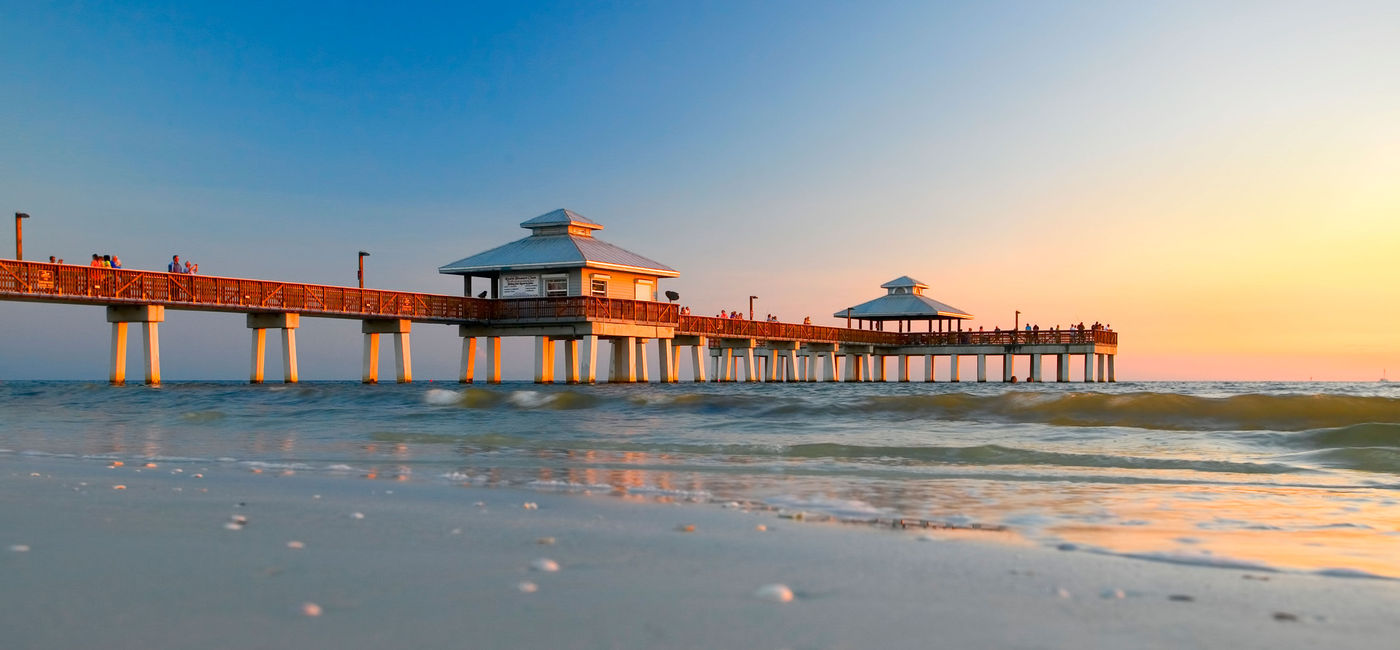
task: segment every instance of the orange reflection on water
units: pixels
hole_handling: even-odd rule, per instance
[[[1049,531],[1067,541],[1122,553],[1206,563],[1257,565],[1288,570],[1321,571],[1342,569],[1400,578],[1400,558],[1396,524],[1400,519],[1400,506],[1379,504],[1369,500],[1363,507],[1355,493],[1345,490],[1292,486],[1159,486],[1152,498],[1143,498],[1142,488],[1121,495],[1100,494],[1096,505],[1108,513],[1113,523],[1097,524],[1071,523],[1052,526]]]

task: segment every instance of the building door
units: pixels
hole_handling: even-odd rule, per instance
[[[635,299],[641,301],[655,301],[655,285],[653,280],[637,280],[635,284]]]

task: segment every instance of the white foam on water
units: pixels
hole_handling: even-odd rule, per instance
[[[556,399],[555,395],[541,393],[537,391],[526,390],[524,391],[514,391],[508,396],[508,400],[512,405],[523,408],[537,408],[548,405]]]
[[[783,510],[800,511],[814,511],[841,519],[870,519],[891,515],[892,511],[886,508],[880,508],[861,500],[825,498],[812,498],[793,495],[779,495],[765,499],[767,504]]]
[[[424,402],[431,405],[440,406],[454,405],[460,403],[465,393],[444,389],[430,389],[424,395]]]

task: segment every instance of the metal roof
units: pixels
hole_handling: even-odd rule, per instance
[[[595,230],[602,229],[602,225],[567,209],[558,209],[520,223],[522,228],[531,228],[564,225],[573,225],[585,227]]]
[[[680,274],[673,268],[593,237],[590,233],[580,234],[560,233],[544,234],[538,229],[567,225],[583,226],[593,230],[602,229],[601,225],[573,212],[561,209],[540,216],[520,224],[534,231],[533,235],[439,267],[439,272],[446,274],[464,274],[476,272],[551,269],[583,267],[612,269],[665,277],[676,277]]]
[[[906,275],[895,279],[880,285],[881,288],[917,287],[928,288],[929,285],[911,277]]]
[[[891,294],[874,299],[851,308],[850,315],[854,319],[877,320],[900,320],[904,319],[915,320],[946,318],[959,319],[970,319],[974,316],[956,308],[922,295],[910,294]],[[843,318],[847,316],[847,310],[842,310],[833,314],[834,317]]]

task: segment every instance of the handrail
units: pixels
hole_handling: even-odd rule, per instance
[[[155,304],[179,308],[251,312],[288,312],[337,317],[401,318],[426,321],[456,322],[489,319],[493,301],[466,297],[212,276],[7,260],[0,260],[0,294],[49,301],[107,305],[120,304]]]
[[[681,315],[675,304],[588,296],[505,299],[494,300],[469,297],[138,270],[106,268],[0,259],[0,298],[100,305],[145,304],[204,310],[251,312],[294,312],[308,315],[348,318],[397,318],[432,322],[512,325],[555,322],[604,321],[671,327],[676,334],[726,338],[890,346],[1076,344],[1118,344],[1118,333],[1106,329],[903,333],[741,319]]]

